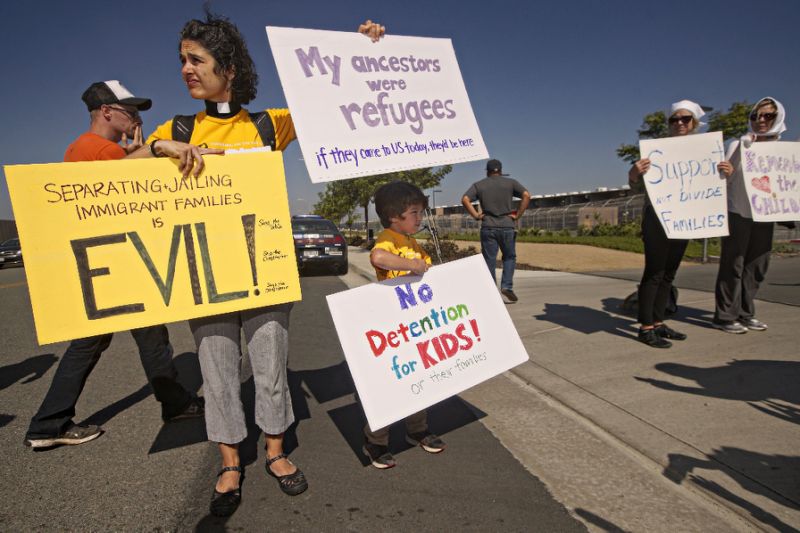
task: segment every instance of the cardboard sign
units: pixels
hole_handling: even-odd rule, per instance
[[[204,157],[207,165],[200,177],[182,178],[175,162],[169,159],[144,159],[36,165],[6,166],[5,171],[25,259],[26,272],[38,339],[41,344],[298,300],[300,291],[282,162],[279,152]]]
[[[668,238],[673,239],[707,238],[728,235],[727,208],[727,189],[725,180],[721,178],[716,165],[725,159],[721,132],[709,133],[639,141],[641,157],[651,159],[651,168],[643,177],[649,199]]]
[[[528,360],[528,355],[480,255],[477,255],[431,268],[423,277],[405,276],[327,296],[327,300],[341,344],[370,427],[376,430],[447,398]]]
[[[266,27],[268,37],[311,181],[316,183],[489,158],[475,119],[450,40],[389,35],[374,44],[362,34],[274,27]]]
[[[800,143],[796,142],[753,142],[749,148],[742,148],[741,166],[753,221],[766,222],[795,221],[800,220]]]

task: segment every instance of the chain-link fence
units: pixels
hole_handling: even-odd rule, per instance
[[[645,203],[643,194],[627,196],[598,201],[571,204],[562,206],[533,208],[526,210],[520,221],[520,228],[534,228],[545,231],[558,232],[565,229],[574,233],[582,225],[592,225],[599,222],[605,222],[613,225],[630,223],[641,219]],[[478,232],[480,228],[480,222],[475,220],[466,213],[463,208],[456,208],[460,212],[433,215],[434,222],[441,235]],[[800,223],[792,230],[776,223],[774,237],[774,241],[786,241],[800,239]],[[383,229],[377,218],[370,221],[369,227],[376,233]],[[353,225],[352,229],[363,231],[365,226],[362,220]],[[441,208],[436,211],[450,211],[454,208]]]
[[[583,224],[599,221],[614,224],[622,224],[637,220],[641,217],[644,204],[644,195],[636,195],[599,201],[581,203],[552,207],[529,208],[520,219],[520,228],[535,228],[547,231],[556,232],[566,229],[574,232]],[[457,213],[433,215],[434,221],[440,233],[459,233],[478,232],[481,223],[468,215],[463,208],[459,208]],[[378,220],[371,220],[368,226],[376,232],[382,229]],[[353,229],[364,231],[363,220],[353,224]]]

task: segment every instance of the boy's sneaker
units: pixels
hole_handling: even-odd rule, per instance
[[[736,334],[743,334],[748,332],[748,328],[736,321],[720,322],[714,321],[711,326],[727,333]]]
[[[501,294],[505,297],[506,303],[516,303],[518,300],[518,298],[514,292],[510,289],[501,289]]]
[[[362,449],[364,453],[370,460],[373,466],[379,469],[387,469],[396,466],[396,463],[392,455],[389,451],[387,446],[378,445],[366,441]]]
[[[655,329],[651,328],[652,329],[640,329],[636,338],[641,342],[651,347],[658,348],[668,348],[672,346],[672,343],[658,335]]]
[[[78,445],[95,439],[101,435],[103,431],[99,426],[93,425],[82,426],[73,424],[56,437],[38,438],[32,438],[26,437],[24,444],[33,449],[47,448],[59,445]]]
[[[443,451],[446,447],[445,443],[435,434],[427,432],[418,432],[420,433],[406,434],[406,441],[414,446],[418,445],[427,452],[435,454]]]
[[[747,329],[757,331],[764,331],[768,329],[768,325],[752,317],[750,318],[740,318],[738,322]]]

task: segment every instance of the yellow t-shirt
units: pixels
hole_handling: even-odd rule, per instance
[[[432,264],[430,257],[419,244],[414,237],[396,232],[386,227],[377,237],[374,249],[386,250],[394,255],[410,259],[423,259],[428,265]],[[386,270],[375,267],[377,277],[379,281],[407,275],[411,271]]]
[[[195,115],[195,122],[190,141],[191,144],[202,145],[212,149],[220,149],[227,150],[257,148],[264,146],[259,134],[246,109],[241,109],[235,116],[227,118],[219,118],[207,115],[204,110]],[[276,150],[281,151],[296,138],[294,126],[289,110],[285,108],[266,110],[274,125],[276,142]],[[147,144],[160,139],[172,140],[172,118],[158,127],[147,139]]]

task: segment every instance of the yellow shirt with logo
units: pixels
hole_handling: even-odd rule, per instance
[[[190,141],[191,144],[200,145],[213,149],[233,150],[264,147],[263,143],[259,136],[257,128],[251,120],[247,110],[242,108],[236,115],[228,118],[221,118],[210,116],[203,110],[195,115],[195,122]],[[281,151],[296,138],[296,134],[290,112],[285,108],[265,110],[272,120],[275,132],[276,150]],[[156,140],[172,140],[172,119],[159,126],[147,139],[147,145]]]
[[[387,251],[395,255],[409,259],[423,259],[428,265],[432,264],[430,257],[412,236],[401,234],[386,227],[377,237],[374,249],[379,249]],[[410,271],[387,270],[375,267],[377,277],[379,281],[407,275]]]

